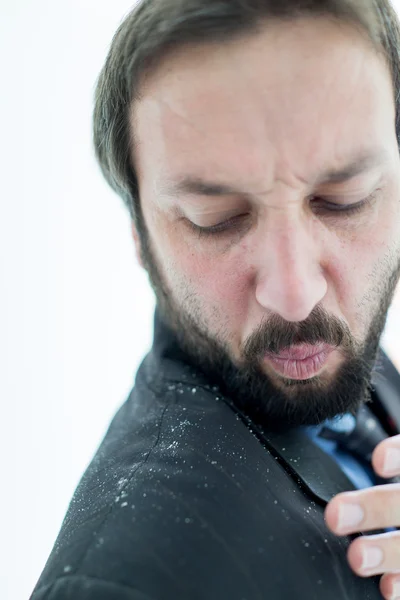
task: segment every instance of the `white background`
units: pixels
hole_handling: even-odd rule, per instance
[[[51,550],[74,489],[101,440],[115,411],[130,393],[138,363],[151,345],[154,299],[145,274],[135,262],[128,212],[103,180],[93,157],[91,125],[94,86],[116,28],[134,3],[130,0],[47,0],[0,0],[0,84],[1,153],[0,238],[0,405],[2,418],[0,440],[1,471],[0,514],[0,597],[5,600],[27,600]],[[391,310],[384,345],[400,367],[400,352],[395,351],[400,332],[400,302]]]

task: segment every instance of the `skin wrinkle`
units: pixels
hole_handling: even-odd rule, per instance
[[[361,403],[369,401],[371,376],[375,367],[380,337],[400,274],[399,154],[395,132],[393,88],[386,63],[355,30],[305,19],[300,24],[280,24],[241,41],[177,52],[168,59],[168,74],[161,69],[148,80],[141,100],[132,110],[138,140],[136,161],[144,226],[142,233],[133,230],[137,251],[155,289],[161,314],[173,329],[189,360],[198,366],[232,398],[242,410],[265,427],[276,428],[316,423],[344,412],[355,412]],[[336,347],[322,372],[312,380],[298,381],[280,377],[264,359],[264,355],[301,342],[316,343],[323,341]],[[347,182],[313,189],[322,171],[342,168],[350,157],[372,150],[387,152],[387,162]],[[164,192],[164,181],[175,182],[188,175],[248,190],[248,197],[171,196]],[[372,193],[377,185],[382,188],[372,203],[353,215],[322,212],[310,203],[310,191],[327,202],[354,203]],[[186,219],[207,227],[236,214],[248,213],[248,221],[238,220],[237,229],[205,237],[191,230]]]

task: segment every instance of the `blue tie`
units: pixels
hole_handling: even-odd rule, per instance
[[[363,464],[372,469],[371,460],[372,454],[376,446],[382,441],[390,437],[386,432],[376,417],[368,407],[364,404],[359,409],[356,416],[347,414],[325,422],[319,433],[319,437],[336,442],[340,448],[348,452],[354,456]],[[390,483],[400,483],[400,477],[396,477],[389,479],[379,477],[374,471],[374,477],[378,485]]]

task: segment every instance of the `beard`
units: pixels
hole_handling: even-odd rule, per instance
[[[264,430],[281,431],[305,425],[318,425],[326,420],[348,413],[355,415],[361,405],[371,401],[374,377],[379,378],[381,366],[379,359],[379,344],[400,275],[400,259],[396,258],[396,266],[386,270],[384,280],[379,283],[380,298],[369,301],[374,307],[367,333],[363,342],[357,341],[344,321],[328,313],[322,306],[317,305],[307,319],[296,323],[285,321],[276,314],[264,322],[252,333],[243,345],[240,360],[231,358],[227,336],[212,334],[206,324],[196,296],[185,294],[181,302],[175,300],[172,292],[168,287],[157,262],[143,217],[138,217],[141,246],[141,258],[156,296],[159,316],[166,326],[172,330],[187,362],[202,372],[210,385],[224,395],[226,400]],[[310,379],[297,380],[280,377],[277,383],[261,368],[266,353],[278,354],[292,344],[309,344],[325,343],[334,347],[340,353],[342,360],[334,376],[327,379],[324,372]]]

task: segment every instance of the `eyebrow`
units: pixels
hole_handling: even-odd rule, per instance
[[[214,197],[221,196],[238,195],[248,197],[255,196],[242,189],[219,182],[209,181],[196,176],[184,176],[176,181],[172,181],[168,180],[161,183],[159,187],[161,192],[171,196],[177,196],[190,195]],[[344,183],[363,173],[374,168],[382,165],[388,161],[388,151],[382,150],[365,153],[357,157],[344,167],[337,170],[329,169],[316,178],[314,186]]]

